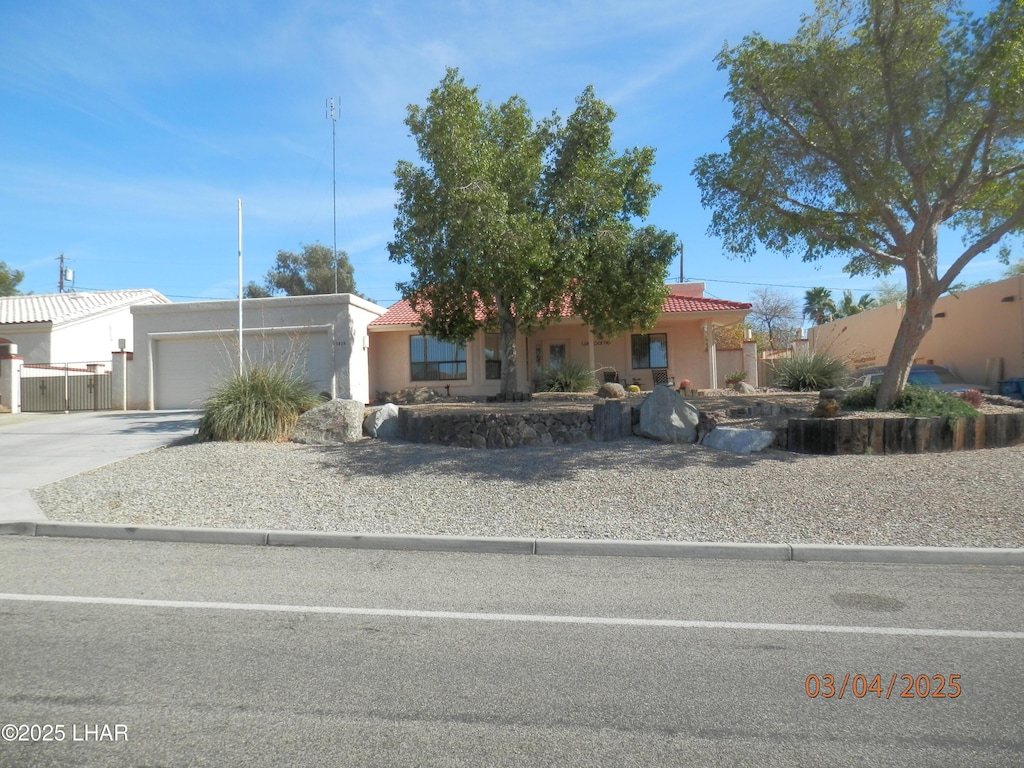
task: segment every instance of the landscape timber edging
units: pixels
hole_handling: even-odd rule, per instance
[[[806,418],[790,419],[785,430],[785,445],[779,446],[790,452],[831,455],[934,453],[1004,447],[1024,443],[1024,413],[999,413],[959,419],[903,417],[884,416],[848,419]]]

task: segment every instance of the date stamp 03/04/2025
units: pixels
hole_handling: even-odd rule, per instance
[[[812,674],[807,676],[804,683],[805,694],[810,698],[841,699],[848,695],[858,699],[870,698],[883,699],[957,699],[962,693],[961,674],[906,674],[894,673],[885,680],[880,674],[872,675],[846,673],[841,677],[830,674]]]

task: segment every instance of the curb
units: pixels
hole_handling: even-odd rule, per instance
[[[976,548],[696,542],[516,538],[460,536],[343,533],[121,525],[107,524],[20,521],[0,523],[0,535],[194,543],[257,546],[302,547],[535,555],[641,557],[775,561],[964,565],[1024,566],[1024,548]]]

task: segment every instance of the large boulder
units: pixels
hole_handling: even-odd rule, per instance
[[[775,437],[774,431],[733,428],[727,427],[715,427],[703,438],[703,445],[712,448],[739,454],[746,454],[763,451],[773,444]]]
[[[697,429],[699,421],[699,410],[686,400],[676,391],[665,385],[658,385],[639,405],[639,422],[634,428],[634,434],[663,442],[681,442],[692,443],[697,440]]]
[[[386,439],[397,438],[401,435],[398,418],[399,412],[398,406],[392,403],[388,403],[380,407],[368,410],[363,421],[363,432],[370,437]]]
[[[601,386],[597,393],[598,396],[609,399],[624,399],[626,396],[625,388],[620,384],[615,382],[604,382]]]
[[[295,442],[316,445],[325,445],[356,441],[362,439],[362,427],[365,407],[362,402],[351,400],[336,399],[308,411],[300,416],[291,438]]]
[[[738,392],[745,394],[755,394],[757,391],[755,387],[744,381],[739,381],[734,383],[734,389]]]

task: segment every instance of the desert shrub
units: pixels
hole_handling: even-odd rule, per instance
[[[955,395],[919,385],[908,384],[893,402],[891,410],[917,417],[956,419],[975,416],[979,413],[971,405]],[[845,410],[874,410],[879,383],[856,389],[841,400],[839,405]]]
[[[877,383],[869,386],[860,387],[855,389],[850,392],[839,401],[840,407],[845,410],[874,410],[879,384]]]
[[[893,403],[895,409],[913,416],[930,418],[939,417],[945,417],[952,420],[960,418],[976,416],[978,412],[969,404],[955,395],[948,393],[917,385],[908,385]]]
[[[565,362],[558,366],[547,367],[541,370],[539,376],[539,391],[560,392],[592,392],[598,387],[593,371],[581,364],[569,362]]]
[[[812,417],[819,418],[836,418],[839,414],[839,408],[835,399],[821,399],[817,404],[812,412]]]
[[[955,393],[957,397],[967,403],[974,408],[977,408],[981,406],[983,402],[983,394],[978,390],[974,389],[970,389],[961,392]]]
[[[241,374],[236,374],[216,390],[207,401],[198,428],[197,438],[201,441],[273,441],[287,439],[301,414],[323,402],[309,386],[284,365],[251,365]]]
[[[794,391],[814,391],[843,386],[849,381],[849,370],[844,360],[832,357],[822,352],[810,354],[795,355],[788,358],[780,358],[772,361],[769,365],[773,385],[779,388]]]
[[[633,384],[628,387],[628,391],[631,393],[635,394],[639,394],[641,392],[641,388],[637,385]]]
[[[734,384],[747,379],[747,371],[738,370],[730,373],[725,376],[725,382],[729,384]]]

